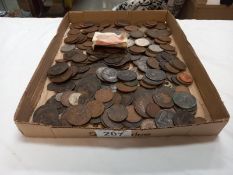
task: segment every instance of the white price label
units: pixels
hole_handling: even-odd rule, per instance
[[[95,130],[97,137],[131,137],[132,135],[132,131],[130,130],[119,131],[111,130]]]

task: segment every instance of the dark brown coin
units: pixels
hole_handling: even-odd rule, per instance
[[[124,82],[125,85],[130,86],[137,86],[138,84],[138,80],[136,78],[135,80],[126,82]]]
[[[101,89],[97,91],[96,90],[95,97],[96,100],[104,103],[109,101],[112,100],[114,94],[113,93],[111,89],[103,88],[105,89]]]
[[[132,53],[137,54],[143,53],[147,50],[143,47],[135,46],[131,46],[129,49]]]
[[[72,74],[73,74],[72,69],[68,68],[68,70],[65,70],[67,71],[63,73],[63,74],[55,76],[49,77],[51,81],[52,82],[57,83],[61,83],[66,81],[71,78]]]
[[[161,93],[157,93],[153,95],[153,98],[155,102],[156,103],[163,108],[172,108],[170,107],[174,106],[174,104],[172,98],[169,94],[164,92],[159,92]]]
[[[104,111],[104,106],[101,102],[94,100],[92,101],[91,101],[87,103],[87,107],[91,114],[92,119],[93,118],[96,118],[100,116]]]
[[[64,43],[69,44],[75,44],[77,42],[78,36],[79,35],[69,35],[64,39]]]
[[[113,104],[120,104],[122,99],[122,98],[120,94],[116,92],[116,94],[115,92],[112,100]]]
[[[91,124],[101,124],[101,117],[96,117],[98,118],[93,118],[88,122]]]
[[[156,26],[156,29],[163,30],[167,28],[166,24],[164,23],[160,23],[162,22],[158,23]]]
[[[186,69],[186,65],[181,61],[178,59],[173,59],[168,62],[175,68],[179,70],[185,70]]]
[[[80,33],[80,30],[78,29],[73,28],[75,29],[70,29],[67,34],[70,35],[75,35]]]
[[[180,72],[180,71],[172,66],[168,63],[166,63],[165,62],[164,67],[166,70],[167,71],[171,73],[172,73],[176,74]]]
[[[151,85],[147,83],[142,80],[141,79],[140,84],[141,86],[148,89],[153,89],[157,87],[156,85]]]
[[[87,36],[89,39],[92,39],[94,35],[95,32],[91,32],[93,33],[88,33]]]
[[[156,26],[157,25],[157,21],[153,20],[148,20],[150,21],[146,21],[144,24],[147,28],[151,28]]]
[[[151,80],[156,81],[160,81],[165,79],[166,77],[166,75],[164,71],[155,69],[149,69],[145,72],[147,73],[145,74],[147,78],[149,78]]]
[[[164,80],[160,80],[156,81],[150,79],[145,76],[144,76],[142,80],[144,82],[147,84],[154,86],[160,85],[161,84],[165,81]]]
[[[128,113],[126,107],[120,104],[115,104],[109,108],[108,111],[108,115],[111,120],[115,122],[120,122],[126,119],[128,115]]]
[[[129,122],[126,120],[122,122],[121,122],[124,126],[125,127],[128,129],[135,129],[140,127],[142,120],[138,122]]]
[[[97,26],[94,26],[81,30],[82,33],[85,34],[93,32],[96,32],[99,28]]]
[[[143,129],[152,129],[156,128],[155,121],[152,119],[146,119],[142,121],[140,128]]]
[[[176,48],[168,44],[161,44],[160,47],[165,50],[170,51],[174,51],[175,49]]]
[[[82,22],[77,25],[75,25],[75,28],[86,28],[91,27],[95,25],[95,23],[91,21],[86,21]]]
[[[116,82],[116,86],[119,91],[124,92],[132,92],[136,90],[137,88],[137,86],[128,86],[122,83],[118,82],[117,84]]]
[[[196,98],[192,95],[190,93],[180,92],[175,92],[173,96],[173,100],[176,105],[183,109],[189,109],[193,108],[197,106]]]
[[[167,42],[159,40],[160,39],[156,38],[154,40],[155,43],[160,44],[167,44]]]
[[[159,36],[157,39],[161,40],[159,41],[167,42],[171,42],[171,38],[167,36]]]
[[[151,118],[155,118],[157,114],[160,110],[160,108],[157,104],[153,103],[149,103],[146,107],[146,112]]]
[[[58,63],[62,63],[67,61],[68,60],[60,59],[56,59],[55,62]]]
[[[178,111],[174,116],[173,121],[175,126],[179,126],[192,124],[194,119],[194,117],[191,113],[184,111]]]
[[[131,81],[136,79],[137,77],[136,73],[132,71],[128,70],[124,70],[122,71],[118,71],[117,76],[117,78],[123,81]]]
[[[208,123],[206,122],[208,121],[204,118],[200,117],[196,117],[196,119],[195,117],[193,123],[198,124]]]
[[[132,31],[131,33],[130,31],[130,36],[133,38],[140,38],[144,37],[144,33],[140,31]]]
[[[61,97],[61,102],[64,106],[68,106],[67,107],[71,105],[69,101],[69,98],[72,93],[74,93],[74,91],[67,91],[63,92],[63,93]]]
[[[138,29],[138,27],[133,25],[128,25],[130,26],[125,26],[124,29],[128,31],[137,31]]]
[[[77,63],[85,61],[87,58],[87,56],[83,54],[80,53],[75,55],[71,58],[73,60],[71,61],[77,62]]]
[[[173,120],[175,113],[173,111],[169,110],[160,110],[155,118],[155,122],[158,128],[163,128],[174,127]]]
[[[149,57],[147,61],[147,65],[150,67],[154,69],[159,69],[159,62],[155,59],[157,58]]]
[[[122,93],[120,94],[121,96],[121,100],[120,104],[125,105],[123,106],[128,106],[132,104],[133,100],[133,94],[131,93]]]
[[[73,106],[68,108],[62,116],[72,125],[79,126],[81,126],[88,123],[89,122],[91,118],[91,114],[87,107],[84,105],[79,105],[77,106]]]
[[[101,115],[101,120],[104,126],[105,126],[112,129],[122,129],[123,128],[123,124],[121,123],[115,122],[110,119],[109,118],[108,113],[110,109],[106,109],[102,116]]]
[[[128,112],[128,117],[127,115],[126,121],[131,122],[137,122],[141,121],[142,117],[136,113],[136,112],[133,105],[128,106],[126,107]]]
[[[69,68],[68,64],[64,62],[65,63],[57,63],[51,67],[49,68],[48,73],[47,71],[48,76],[54,76],[59,75],[63,73]]]
[[[57,84],[55,83],[50,83],[47,85],[47,89],[51,91],[59,92],[63,92],[69,90],[73,90],[75,87],[75,83],[72,81],[68,81],[66,82]]]

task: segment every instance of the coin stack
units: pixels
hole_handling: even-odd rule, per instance
[[[50,82],[47,86],[47,90],[52,91],[56,93],[43,105],[36,109],[33,115],[33,122],[56,127],[83,127],[119,129],[125,128],[130,129],[140,128],[143,129],[164,128],[188,125],[195,123],[205,123],[207,120],[195,116],[197,109],[197,103],[196,99],[190,92],[188,86],[193,83],[193,78],[187,71],[186,65],[177,56],[176,48],[171,45],[171,31],[166,23],[154,21],[147,21],[143,24],[132,25],[129,21],[119,20],[113,24],[109,22],[104,22],[100,24],[88,21],[75,24],[70,24],[69,30],[60,49],[63,58],[55,60],[56,61],[50,68],[47,73]],[[112,32],[118,34],[125,31],[128,35],[128,49],[104,47],[96,47],[92,50],[92,38],[95,31],[102,32]]]

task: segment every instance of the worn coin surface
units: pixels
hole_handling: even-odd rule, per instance
[[[146,107],[146,113],[152,118],[156,117],[157,114],[160,110],[160,108],[157,104],[153,103],[149,103]]]
[[[96,90],[95,97],[96,100],[104,103],[109,101],[112,100],[114,94],[113,93],[111,89],[109,88],[103,88],[105,89],[101,89],[97,91]]]
[[[130,47],[134,45],[135,43],[135,41],[131,39],[128,39],[127,42],[127,47]]]
[[[100,116],[104,111],[104,107],[103,103],[102,103],[98,101],[95,100],[88,102],[87,105],[88,110],[91,112],[91,116],[92,118],[96,118]]]
[[[158,53],[158,52],[162,52],[164,50],[158,45],[152,44],[154,45],[150,45],[148,48],[150,51]]]
[[[190,113],[186,111],[180,111],[176,112],[173,119],[174,125],[178,126],[192,124],[194,119],[194,116]]]
[[[115,69],[111,68],[105,68],[104,70],[103,68],[102,74],[101,74],[103,79],[106,81],[111,82],[117,82],[117,71]]]
[[[126,92],[124,93],[128,92],[132,92],[136,90],[137,88],[137,86],[128,86],[122,83],[119,82],[117,83],[116,84],[117,89],[121,92]]]
[[[108,115],[111,120],[116,122],[120,122],[126,119],[128,115],[128,111],[127,111],[126,107],[120,104],[115,104],[109,108],[108,111]]]
[[[142,38],[144,35],[144,33],[140,31],[132,31],[131,33],[130,31],[130,36],[133,38]]]
[[[138,122],[143,119],[142,118],[142,117],[136,113],[136,112],[133,105],[128,106],[126,107],[128,112],[128,117],[127,115],[126,121],[131,122]]]
[[[174,104],[172,98],[169,94],[164,92],[159,92],[161,93],[157,93],[153,95],[153,98],[155,102],[156,103],[163,108],[171,108]]]
[[[149,69],[145,72],[147,73],[145,74],[147,78],[151,79],[149,80],[159,81],[164,80],[166,77],[166,75],[164,71],[155,69]]]
[[[69,101],[69,99],[70,95],[74,93],[74,91],[67,91],[63,92],[63,93],[61,97],[61,100],[60,100],[63,105],[68,107],[69,106],[71,105]]]
[[[73,44],[65,44],[61,47],[60,51],[63,53],[66,53],[72,51],[74,48],[75,50],[75,45]]]
[[[48,76],[54,76],[59,75],[65,72],[69,67],[67,63],[63,62],[64,63],[57,63],[51,67],[49,68],[48,73],[47,71]]]
[[[117,76],[117,78],[123,81],[131,81],[136,79],[137,77],[136,73],[130,70],[125,70],[121,71],[118,71]]]
[[[138,46],[131,46],[133,47],[129,47],[129,49],[133,54],[137,54],[144,53],[146,50],[146,48]]]
[[[147,119],[143,120],[140,126],[141,129],[152,129],[156,128],[155,121],[152,119]]]
[[[152,68],[155,69],[160,69],[159,66],[159,62],[155,59],[157,58],[149,57],[147,61],[147,65]]]
[[[106,109],[104,113],[102,114],[101,118],[103,125],[112,129],[121,129],[125,126],[121,123],[117,122],[115,122],[109,118],[108,114],[110,109]]]
[[[175,92],[173,96],[173,100],[176,105],[183,109],[188,109],[193,108],[197,105],[196,98],[192,95],[190,93],[182,92]]]
[[[75,93],[71,93],[68,100],[69,100],[69,103],[74,106],[79,104],[79,99],[82,94],[77,92],[73,92]]]
[[[135,44],[138,46],[145,47],[149,45],[150,45],[150,41],[148,39],[144,38],[139,38],[135,40]]]
[[[172,127],[174,126],[173,121],[173,120],[175,113],[169,110],[160,110],[155,118],[155,122],[158,128],[165,128]]]

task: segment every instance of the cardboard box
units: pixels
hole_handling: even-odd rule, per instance
[[[24,136],[37,137],[82,137],[113,136],[125,136],[129,137],[152,136],[191,135],[215,135],[219,133],[229,120],[229,115],[221,100],[219,95],[210,79],[196,54],[173,16],[167,11],[121,11],[117,12],[107,11],[102,12],[70,12],[66,14],[59,27],[56,35],[51,42],[39,64],[28,86],[25,91],[16,111],[14,118],[15,123]],[[61,57],[59,49],[63,41],[64,35],[70,23],[70,22],[75,23],[86,20],[99,22],[108,20],[113,22],[119,19],[125,19],[135,23],[145,21],[145,19],[149,20],[166,21],[172,32],[173,45],[175,45],[178,53],[179,58],[183,59],[194,79],[194,83],[190,86],[190,90],[198,100],[198,109],[197,114],[207,119],[208,123],[162,129],[153,129],[143,130],[139,129],[125,130],[114,130],[78,127],[68,128],[58,128],[50,126],[39,125],[31,122],[31,118],[34,110],[39,106],[46,102],[49,96],[51,96],[52,91],[47,91],[46,86],[49,80],[47,78],[47,71],[55,60]]]
[[[223,5],[210,5],[206,4],[207,2],[207,0],[189,0],[187,1],[186,1],[180,13],[179,18],[184,19],[221,19],[232,20],[233,18],[233,5],[229,6]]]

